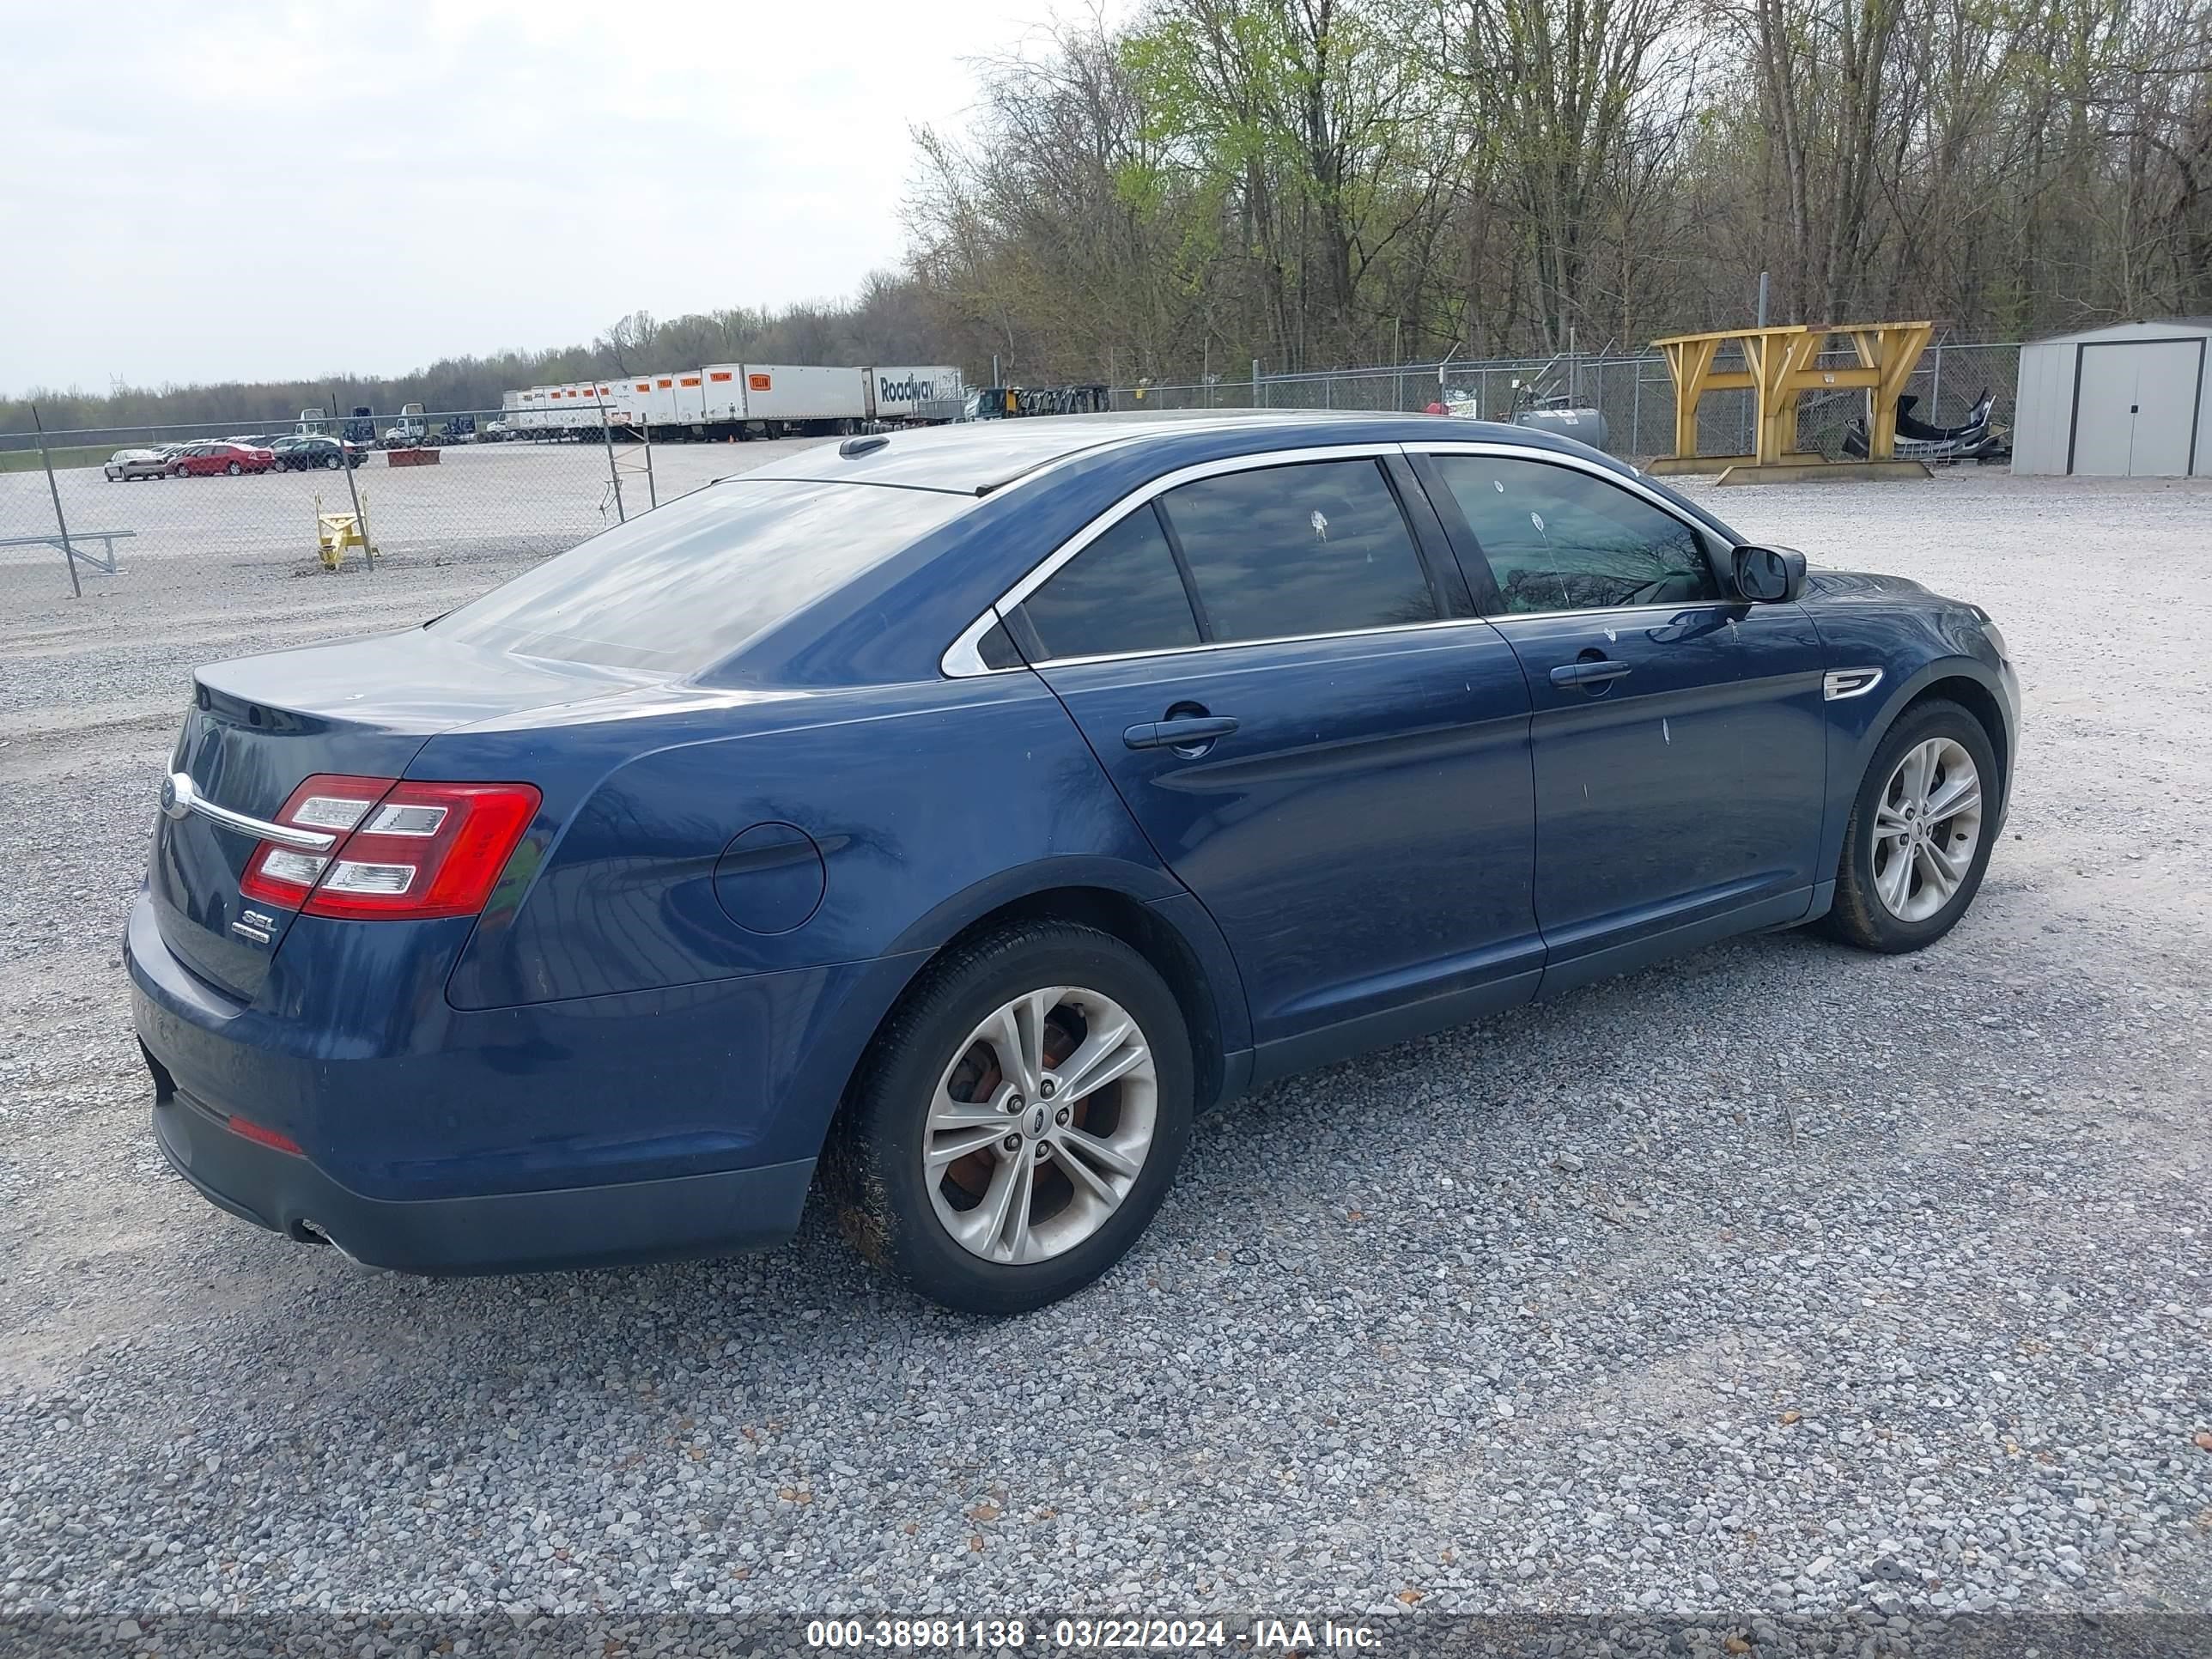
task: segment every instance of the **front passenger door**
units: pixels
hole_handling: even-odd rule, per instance
[[[1487,610],[1517,654],[1533,699],[1536,914],[1548,951],[1545,994],[1726,933],[1799,919],[1811,904],[1826,792],[1821,643],[1801,605],[1747,604],[1724,587],[1715,564],[1717,540],[1656,500],[1568,459],[1537,459],[1522,453],[1434,453],[1429,477]]]

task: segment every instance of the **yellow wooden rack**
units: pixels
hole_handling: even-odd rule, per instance
[[[1929,321],[1814,325],[1790,325],[1685,334],[1656,340],[1672,375],[1675,396],[1674,455],[1653,462],[1650,470],[1659,473],[1721,472],[1726,483],[1729,474],[1801,477],[1844,472],[1861,477],[1903,471],[1927,477],[1923,465],[1894,459],[1897,403],[1933,332]],[[1868,457],[1865,462],[1835,463],[1795,449],[1799,401],[1804,392],[1863,388],[1871,393]],[[1709,392],[1750,389],[1756,396],[1754,452],[1750,455],[1700,456],[1698,453],[1698,403]],[[1816,362],[1831,337],[1848,338],[1857,361],[1853,365],[1820,366]],[[1721,351],[1734,343],[1745,362],[1742,368],[1716,368]]]

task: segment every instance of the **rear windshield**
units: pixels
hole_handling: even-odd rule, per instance
[[[696,673],[728,657],[761,633],[975,505],[974,496],[883,486],[742,479],[702,489],[593,538],[434,623],[432,630],[459,641],[527,656],[681,676]]]

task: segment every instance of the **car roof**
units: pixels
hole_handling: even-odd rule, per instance
[[[1025,416],[915,428],[814,447],[740,476],[751,479],[863,483],[985,495],[1040,468],[1086,452],[1157,447],[1181,450],[1210,437],[1240,450],[1365,442],[1410,442],[1474,439],[1522,445],[1533,450],[1583,450],[1583,447],[1524,428],[1423,415],[1356,411],[1241,410],[1180,411],[1130,411],[1094,415]]]

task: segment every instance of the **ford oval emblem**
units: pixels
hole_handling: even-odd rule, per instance
[[[191,777],[183,772],[173,772],[165,778],[161,789],[160,799],[161,811],[171,821],[181,821],[191,811],[196,793]]]

